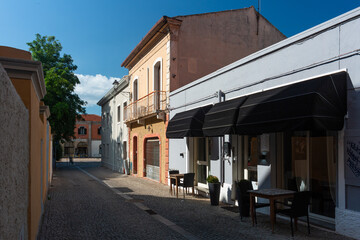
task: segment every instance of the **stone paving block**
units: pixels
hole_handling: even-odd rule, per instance
[[[258,213],[258,225],[253,227],[249,218],[245,218],[241,221],[238,213],[224,209],[220,206],[211,206],[209,199],[201,197],[188,195],[184,199],[181,192],[178,198],[170,194],[168,186],[143,178],[139,178],[114,172],[98,165],[87,166],[85,161],[75,166],[62,166],[55,171],[56,177],[53,182],[54,187],[50,189],[51,200],[46,201],[44,219],[39,235],[39,239],[288,239],[292,237],[289,222],[282,219],[277,219],[274,233],[272,235],[269,216]],[[308,236],[306,225],[299,224],[299,229],[295,233],[295,239],[350,239],[333,232],[311,227],[311,234]],[[83,172],[76,168],[81,167],[85,171],[97,179],[96,181]]]

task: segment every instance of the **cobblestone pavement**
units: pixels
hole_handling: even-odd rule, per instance
[[[150,180],[116,173],[93,162],[88,165],[84,161],[70,166],[58,164],[49,193],[50,199],[46,203],[42,226],[39,232],[39,239],[291,239],[291,234],[289,222],[278,218],[275,228],[275,233],[271,233],[269,216],[258,213],[258,225],[253,228],[249,217],[240,221],[239,213],[223,209],[223,205],[211,207],[209,199],[187,195],[184,200],[182,193],[177,198],[169,193],[169,187]],[[307,235],[307,229],[305,225],[300,224],[293,239],[349,239],[327,230],[311,227],[311,234]]]

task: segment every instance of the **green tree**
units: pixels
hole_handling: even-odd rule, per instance
[[[51,115],[49,119],[53,135],[54,143],[57,143],[62,140],[68,140],[74,136],[74,128],[76,123],[76,119],[81,119],[81,114],[85,114],[85,108],[86,102],[80,99],[80,97],[74,92],[76,84],[81,83],[74,72],[77,68],[77,66],[73,64],[73,60],[71,56],[67,54],[61,55],[62,47],[59,41],[53,36],[41,36],[40,34],[36,34],[36,38],[34,41],[27,43],[30,51],[34,60],[42,62],[47,93],[43,100],[46,105],[49,106]]]

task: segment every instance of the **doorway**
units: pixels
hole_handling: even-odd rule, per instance
[[[207,188],[207,184],[206,179],[207,178],[209,174],[210,164],[210,153],[211,155],[210,148],[210,138],[194,138],[194,162],[195,178],[195,182],[196,180],[198,186],[203,188]]]
[[[149,138],[151,139],[146,139],[145,145],[145,149],[144,170],[144,176],[151,179],[155,180],[160,181],[160,143],[158,138]]]
[[[154,98],[154,104],[155,110],[161,109],[160,108],[160,99],[161,81],[161,67],[160,62],[157,62],[154,66]]]
[[[284,133],[284,138],[283,183],[284,187],[290,189],[297,191],[312,191],[310,210],[310,215],[328,222],[332,222],[335,216],[336,196],[336,178],[337,156],[337,133],[328,131],[317,132],[313,131],[301,131],[297,132],[290,132]]]
[[[137,136],[133,137],[133,174],[137,174],[137,164],[138,166],[137,161]]]

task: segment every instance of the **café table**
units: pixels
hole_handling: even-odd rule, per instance
[[[273,234],[274,230],[274,225],[276,221],[275,208],[275,200],[277,199],[290,198],[294,196],[295,192],[295,191],[273,188],[275,189],[266,189],[252,190],[248,190],[248,192],[250,196],[250,210],[252,219],[252,223],[254,227],[255,217],[255,211],[254,207],[255,203],[255,197],[269,199],[270,203],[270,216],[272,231]]]
[[[184,174],[170,174],[170,179],[175,179],[176,185],[176,196],[178,199],[178,186],[181,178],[182,179],[184,178]],[[172,185],[170,180],[170,191],[172,195]]]

